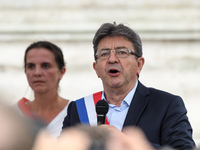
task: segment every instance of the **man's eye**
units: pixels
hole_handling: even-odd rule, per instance
[[[117,54],[122,55],[127,55],[127,51],[123,50],[119,50],[118,49]]]
[[[109,55],[109,52],[107,51],[103,51],[105,52],[101,52],[100,57],[104,57]]]

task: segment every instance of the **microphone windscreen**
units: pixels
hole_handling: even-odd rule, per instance
[[[97,114],[101,114],[106,115],[108,111],[109,107],[108,103],[104,100],[99,100],[96,104],[96,112]]]

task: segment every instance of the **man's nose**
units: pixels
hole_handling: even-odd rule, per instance
[[[114,63],[119,61],[118,57],[116,55],[115,50],[111,50],[110,57],[109,56],[109,61],[110,63]]]

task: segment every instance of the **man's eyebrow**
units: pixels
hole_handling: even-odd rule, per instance
[[[114,49],[126,48],[128,47],[123,46],[119,46]]]
[[[119,47],[115,47],[115,49],[126,48],[128,47],[122,46],[117,46]],[[100,50],[112,50],[109,48],[103,48]]]
[[[103,48],[100,50],[112,50],[108,48],[107,48]]]

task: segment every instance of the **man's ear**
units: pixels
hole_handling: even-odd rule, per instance
[[[143,57],[139,57],[137,60],[137,66],[138,64],[137,72],[138,77],[143,67],[145,60]]]
[[[100,78],[99,73],[98,75],[97,62],[93,62],[93,68],[95,71],[98,77],[99,78]]]

